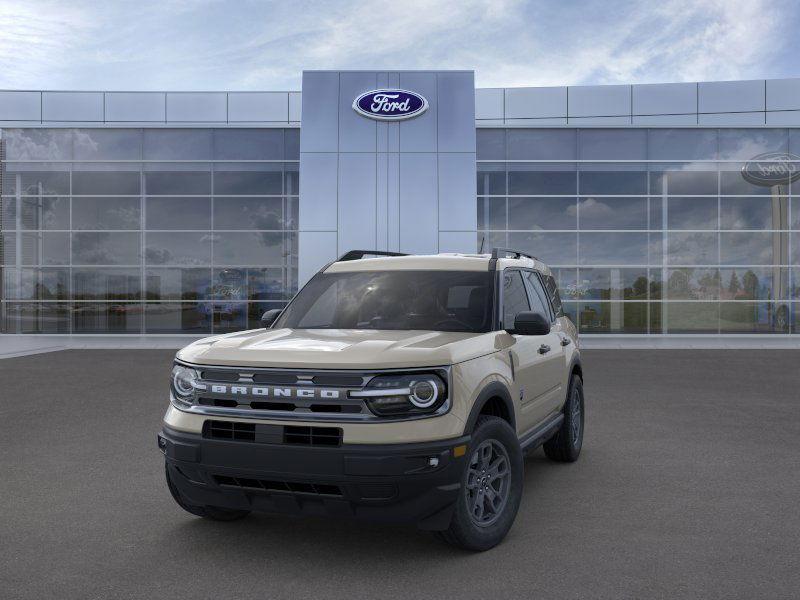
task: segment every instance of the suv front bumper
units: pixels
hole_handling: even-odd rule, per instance
[[[469,436],[442,441],[407,444],[346,444],[336,447],[328,447],[213,439],[172,429],[165,425],[158,437],[159,449],[164,453],[171,480],[188,503],[201,506],[207,505],[234,509],[281,513],[348,517],[394,523],[413,523],[424,529],[440,530],[448,527],[459,492],[466,460],[463,446],[469,445]]]

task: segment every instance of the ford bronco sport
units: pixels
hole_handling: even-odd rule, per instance
[[[491,255],[447,254],[418,256],[372,251],[351,251],[318,272],[283,310],[268,311],[262,318],[263,328],[197,340],[177,353],[171,379],[170,402],[157,443],[165,456],[167,484],[176,502],[189,513],[216,520],[235,520],[255,511],[344,516],[413,524],[437,532],[445,541],[472,550],[485,550],[499,543],[509,531],[519,507],[523,488],[523,453],[541,445],[553,461],[574,462],[581,451],[584,423],[582,375],[576,328],[563,312],[553,275],[543,263],[520,252],[496,248]]]

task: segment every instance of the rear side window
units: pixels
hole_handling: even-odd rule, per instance
[[[512,270],[503,272],[503,327],[513,329],[516,315],[520,312],[529,311],[530,306],[527,294],[519,271]]]
[[[556,314],[556,317],[564,317],[563,307],[555,280],[552,275],[543,276],[546,290]]]

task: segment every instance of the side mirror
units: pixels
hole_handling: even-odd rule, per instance
[[[515,318],[514,329],[508,333],[523,335],[546,335],[551,332],[550,321],[540,313],[528,311],[524,311],[517,314]]]
[[[262,327],[267,328],[271,328],[272,324],[273,324],[281,313],[283,309],[273,309],[263,313],[260,320]]]

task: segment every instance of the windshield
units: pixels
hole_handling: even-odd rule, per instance
[[[274,328],[326,328],[349,329],[417,330],[472,332],[488,332],[492,325],[492,273],[468,271],[364,271],[346,273],[318,274],[299,293],[276,322]]]

